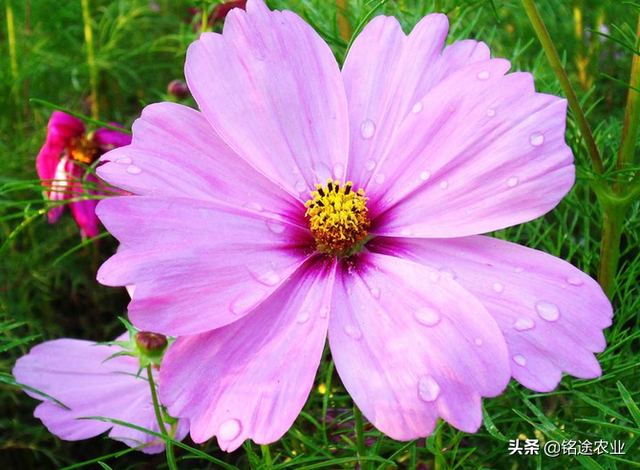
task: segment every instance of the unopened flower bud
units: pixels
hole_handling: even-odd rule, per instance
[[[170,82],[167,87],[167,92],[174,97],[178,99],[184,99],[188,96],[189,92],[187,85],[182,81],[177,79]]]
[[[162,354],[168,345],[168,341],[165,335],[144,331],[140,331],[135,334],[136,344],[140,351],[150,356]]]

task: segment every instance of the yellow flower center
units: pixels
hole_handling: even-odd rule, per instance
[[[329,179],[326,186],[316,185],[317,190],[310,192],[311,198],[305,202],[306,215],[309,219],[309,227],[315,238],[318,250],[340,256],[348,256],[360,250],[368,234],[370,223],[367,213],[368,209],[366,205],[367,198],[363,190],[353,191],[353,182],[348,182],[341,187],[340,182]]]
[[[69,145],[69,152],[72,159],[90,166],[96,159],[99,150],[96,144],[85,136],[83,136],[72,139]]]

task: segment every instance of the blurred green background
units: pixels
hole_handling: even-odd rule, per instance
[[[44,141],[50,108],[29,100],[37,98],[88,115],[97,110],[100,120],[119,122],[128,128],[146,104],[175,98],[167,93],[168,82],[182,78],[186,47],[197,38],[202,6],[211,11],[217,2],[149,0],[88,0],[88,17],[83,18],[82,0],[2,0],[0,11],[0,319],[0,469],[41,470],[61,468],[125,449],[122,444],[99,438],[77,443],[64,442],[49,434],[32,413],[37,402],[9,383],[13,362],[38,342],[63,336],[107,341],[122,332],[117,317],[126,313],[127,296],[123,289],[106,288],[95,281],[96,268],[117,248],[110,236],[82,246],[78,229],[68,212],[57,225],[51,226],[39,212],[46,206],[35,170],[35,158]],[[380,458],[373,468],[438,469],[622,469],[640,467],[639,307],[640,263],[638,249],[640,219],[636,202],[625,221],[621,263],[616,285],[614,325],[607,331],[608,349],[599,356],[605,374],[599,379],[586,381],[566,377],[555,393],[535,394],[513,383],[503,396],[485,401],[485,426],[475,435],[466,435],[444,424],[437,443],[434,437],[408,443],[397,443],[369,429],[375,443],[370,452]],[[538,0],[539,7],[585,109],[609,172],[619,145],[627,89],[623,82],[628,82],[632,53],[625,45],[634,43],[638,9],[631,4],[610,0]],[[378,12],[397,16],[407,33],[422,16],[434,10],[447,12],[451,25],[450,42],[471,37],[488,43],[494,56],[510,58],[514,69],[533,72],[538,91],[562,94],[519,0],[343,1],[315,0],[271,0],[270,7],[297,11],[326,39],[341,62],[351,34],[375,6]],[[328,357],[321,366],[314,391],[296,425],[281,441],[271,446],[272,468],[354,468],[355,447],[350,427],[351,404]],[[562,257],[595,277],[598,261],[601,217],[597,202],[586,181],[591,177],[586,153],[570,116],[566,139],[574,150],[579,179],[569,196],[548,216],[494,235]],[[507,440],[521,438],[625,441],[627,455],[582,457],[509,456]],[[202,449],[240,468],[267,468],[254,443],[230,455],[219,452],[215,440]],[[163,469],[164,455],[150,457],[135,453],[105,461],[113,468]],[[218,468],[213,464],[185,458],[186,453],[178,451],[180,469]],[[319,423],[325,408],[341,410],[326,434]],[[89,66],[86,27],[93,34],[94,64]],[[91,100],[91,75],[95,77],[96,100]],[[220,21],[208,29],[220,30]],[[196,106],[189,97],[181,102]]]

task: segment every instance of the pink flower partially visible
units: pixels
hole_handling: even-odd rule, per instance
[[[61,201],[81,197],[85,194],[91,195],[104,194],[103,191],[85,188],[82,181],[86,174],[86,181],[94,186],[104,186],[104,190],[111,189],[101,184],[94,175],[86,172],[86,167],[92,164],[105,152],[131,143],[131,136],[102,127],[87,136],[84,124],[80,119],[59,111],[54,111],[48,123],[48,131],[45,143],[40,151],[36,161],[36,168],[39,176],[47,190],[47,197],[53,201]],[[95,214],[96,200],[89,199],[69,203],[70,209],[83,234],[89,237],[97,236],[99,232],[98,226],[99,222]],[[61,205],[50,210],[48,216],[51,223],[57,223],[65,207]]]
[[[98,172],[105,180],[135,195],[101,202],[96,212],[124,248],[102,266],[97,278],[105,285],[137,287],[128,311],[135,326],[179,337],[166,353],[161,373],[161,396],[172,415],[190,418],[193,441],[202,442],[215,435],[224,450],[235,450],[248,437],[261,444],[277,441],[294,422],[310,393],[328,333],[331,354],[344,386],[370,422],[393,439],[406,440],[430,435],[439,416],[460,430],[474,433],[482,422],[481,398],[500,395],[511,377],[537,392],[553,391],[564,372],[586,379],[602,374],[595,354],[606,347],[602,330],[611,324],[612,307],[596,282],[568,263],[544,253],[479,234],[530,221],[550,211],[572,187],[575,171],[571,152],[565,142],[566,100],[536,92],[530,73],[510,73],[508,60],[492,59],[486,44],[468,40],[444,47],[449,22],[444,14],[427,15],[407,37],[395,19],[381,16],[372,20],[355,40],[341,72],[330,49],[311,27],[293,12],[272,12],[259,0],[249,0],[246,12],[237,9],[228,14],[222,34],[206,33],[189,48],[185,70],[189,89],[203,112],[167,102],[148,106],[133,127],[133,145],[109,152]]]
[[[36,408],[34,415],[43,422],[50,432],[65,440],[73,441],[91,438],[110,430],[109,437],[133,447],[160,441],[155,436],[127,427],[93,419],[77,419],[84,417],[105,417],[122,421],[159,432],[146,371],[137,376],[139,365],[138,359],[130,356],[109,357],[123,349],[118,346],[99,345],[89,341],[70,339],[58,339],[37,345],[29,353],[18,360],[13,370],[13,374],[17,382],[47,394],[64,404],[66,408],[27,389],[26,393],[34,398],[45,401]],[[177,426],[175,438],[181,440],[188,434],[188,420],[180,420]],[[144,453],[160,453],[164,448],[164,444],[160,442],[140,449]],[[126,333],[117,340],[125,340],[129,337]],[[158,373],[153,373],[156,381]]]

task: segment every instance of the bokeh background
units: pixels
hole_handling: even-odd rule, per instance
[[[128,128],[146,104],[169,99],[196,106],[190,97],[178,97],[168,92],[169,82],[183,79],[184,52],[202,28],[202,8],[208,12],[207,30],[220,30],[223,20],[212,14],[219,2],[188,0],[1,0],[0,13],[0,469],[45,470],[85,464],[91,468],[102,468],[88,461],[101,459],[114,469],[163,469],[164,457],[130,453],[117,459],[101,457],[126,449],[122,444],[100,438],[75,443],[63,441],[50,434],[32,414],[37,402],[12,385],[10,373],[15,359],[39,342],[64,336],[102,341],[114,338],[124,329],[116,317],[126,315],[127,295],[124,290],[102,286],[95,281],[96,269],[117,247],[109,235],[91,243],[83,242],[69,213],[56,225],[50,226],[42,213],[45,204],[35,170],[35,158],[44,140],[51,107],[31,99],[39,99],[89,116],[96,111],[101,121],[115,121]],[[622,243],[622,255],[613,302],[616,312],[613,326],[607,331],[608,349],[599,356],[604,376],[588,381],[566,377],[554,393],[536,394],[513,382],[503,396],[485,401],[485,424],[476,435],[466,435],[444,424],[437,436],[408,443],[395,442],[367,427],[371,455],[378,457],[373,469],[622,469],[640,467],[640,383],[639,208],[637,202],[627,215]],[[614,0],[540,0],[536,1],[587,113],[607,168],[611,168],[619,144],[632,54],[638,6]],[[513,69],[533,72],[538,91],[561,94],[559,85],[518,0],[377,0],[269,0],[271,8],[296,10],[326,39],[341,63],[350,38],[372,11],[397,16],[407,33],[422,16],[433,11],[446,11],[452,27],[448,42],[469,37],[487,42],[494,56],[509,58]],[[200,448],[238,468],[355,468],[351,404],[327,353],[317,375],[316,384],[303,413],[287,436],[271,447],[272,463],[266,465],[256,444],[247,444],[233,455],[220,452],[214,440]],[[540,219],[493,235],[559,256],[595,277],[598,261],[601,213],[587,181],[591,176],[586,153],[570,116],[566,139],[573,148],[579,175],[575,187],[554,211]],[[509,456],[508,439],[623,440],[627,455],[581,457]],[[180,469],[221,468],[178,451]],[[88,60],[87,27],[92,33],[94,60]]]

